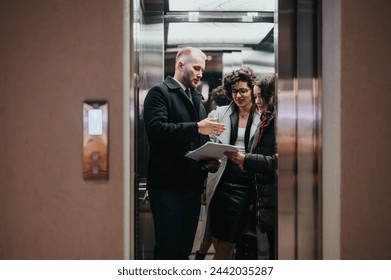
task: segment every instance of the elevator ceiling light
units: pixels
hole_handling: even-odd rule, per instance
[[[269,11],[273,12],[275,9],[275,0],[227,0],[195,0],[191,1],[175,0],[169,0],[169,11]]]
[[[223,45],[240,45],[238,46],[259,44],[266,35],[270,32],[274,25],[273,23],[218,23],[214,22],[208,23],[191,23],[186,22],[182,23],[170,23],[168,31],[167,44],[170,45],[194,45],[201,44],[205,46],[210,46],[214,44]]]
[[[189,21],[197,22],[198,21],[199,13],[200,12],[188,12],[189,17]]]

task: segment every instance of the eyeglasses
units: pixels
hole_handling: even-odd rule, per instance
[[[245,88],[241,88],[239,89],[232,89],[232,95],[237,96],[237,94],[239,94],[243,96],[247,94],[250,90],[250,89]]]

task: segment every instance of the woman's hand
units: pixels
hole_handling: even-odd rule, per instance
[[[238,152],[233,152],[227,151],[223,153],[232,161],[241,168],[242,171],[244,171],[243,167],[245,156],[245,154]]]

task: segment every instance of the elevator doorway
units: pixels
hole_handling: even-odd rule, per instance
[[[178,50],[186,45],[200,48],[210,57],[199,90],[205,98],[205,108],[209,108],[209,92],[220,83],[224,74],[233,69],[245,65],[252,67],[257,74],[268,73],[277,73],[278,100],[277,133],[279,165],[276,175],[278,179],[278,259],[315,259],[320,257],[320,240],[320,176],[318,167],[320,155],[319,139],[320,119],[317,79],[316,41],[317,35],[316,23],[312,28],[303,28],[302,24],[314,24],[318,10],[317,1],[256,1],[197,1],[200,5],[179,1],[135,0],[133,4],[133,81],[136,105],[134,130],[135,151],[135,180],[134,184],[135,208],[135,235],[134,246],[136,259],[153,259],[154,236],[153,225],[146,188],[148,151],[148,147],[142,115],[144,98],[151,87],[162,82],[167,75],[173,75],[175,55]],[[299,44],[307,48],[297,52]]]

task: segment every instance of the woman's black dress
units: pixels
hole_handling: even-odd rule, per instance
[[[211,236],[220,240],[234,243],[238,243],[241,236],[248,222],[249,217],[250,187],[248,174],[241,171],[239,167],[229,160],[228,160],[226,168],[212,198],[210,206]]]

